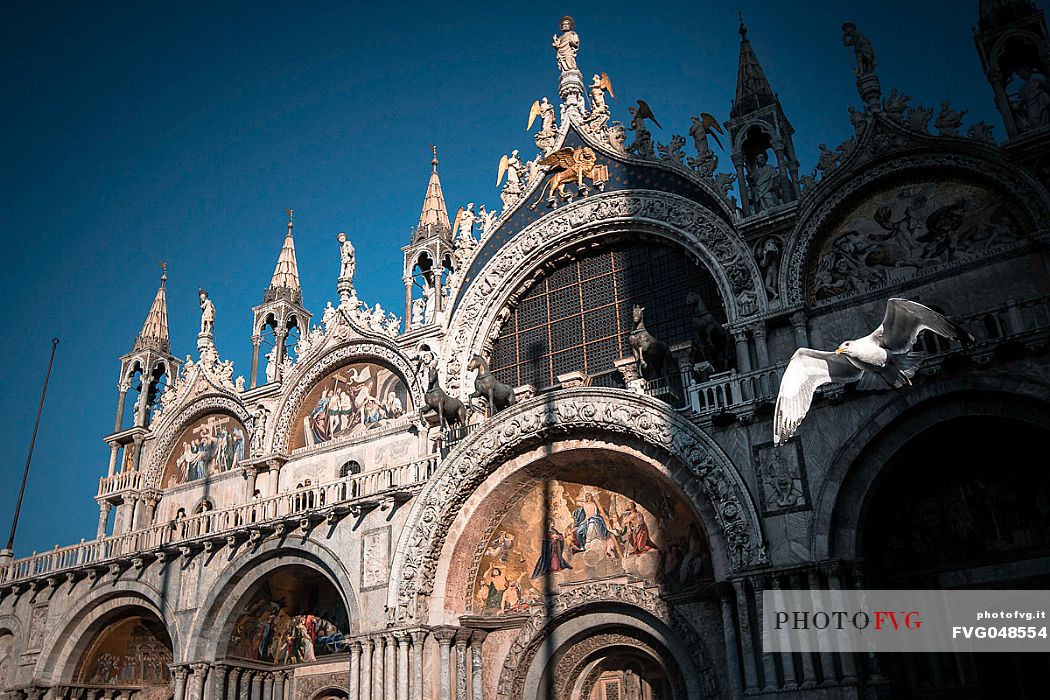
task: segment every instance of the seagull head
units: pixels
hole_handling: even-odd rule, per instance
[[[841,343],[839,347],[835,350],[835,353],[842,354],[851,355],[851,341],[846,341]]]

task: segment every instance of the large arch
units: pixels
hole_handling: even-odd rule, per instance
[[[970,373],[923,384],[910,391],[887,398],[842,445],[831,459],[828,475],[814,499],[814,528],[810,548],[816,559],[831,558],[854,559],[860,556],[859,517],[867,497],[880,477],[884,466],[897,450],[928,428],[964,414],[996,416],[1029,423],[1050,422],[1050,385],[1028,378],[1024,380],[1004,373]]]
[[[583,648],[585,654],[620,644],[631,644],[662,657],[675,700],[694,700],[719,696],[719,685],[710,653],[695,629],[672,609],[655,593],[647,588],[620,583],[596,582],[576,587],[550,605],[536,609],[512,642],[499,676],[498,696],[518,700],[537,700],[550,697],[562,698],[567,687],[581,686],[582,678],[566,679],[570,683],[559,683],[552,676],[556,667],[566,660],[574,650]]]
[[[445,541],[464,503],[495,470],[530,447],[565,436],[603,436],[631,441],[638,450],[653,448],[661,454],[668,468],[667,475],[687,497],[697,513],[711,512],[711,521],[703,523],[712,542],[711,551],[716,578],[766,561],[765,544],[753,500],[741,475],[721,448],[707,435],[658,400],[624,391],[591,388],[561,390],[533,398],[500,413],[456,447],[414,501],[391,564],[391,581],[398,582],[388,592],[388,606],[401,619],[425,619]]]
[[[307,356],[310,360],[294,366],[293,370],[284,380],[284,385],[292,388],[282,398],[275,411],[272,438],[266,443],[272,452],[289,452],[294,431],[292,424],[303,408],[307,396],[317,383],[341,365],[357,361],[374,361],[387,366],[400,376],[409,389],[415,406],[423,406],[423,390],[414,369],[402,352],[393,342],[377,337],[352,340],[316,355],[312,352]]]
[[[352,631],[358,617],[359,607],[350,572],[336,553],[309,537],[289,545],[279,539],[268,539],[253,550],[251,556],[228,567],[210,587],[194,615],[189,627],[193,647],[192,659],[217,659],[223,655],[235,623],[238,610],[248,595],[265,578],[275,571],[290,566],[301,566],[320,574],[332,585],[342,598]]]
[[[735,230],[721,218],[692,200],[675,195],[651,191],[613,192],[590,196],[563,206],[522,230],[485,264],[457,304],[446,339],[444,356],[447,360],[444,383],[452,392],[468,385],[466,366],[470,356],[482,347],[485,336],[496,323],[500,311],[509,304],[513,295],[544,261],[555,259],[587,243],[610,235],[641,234],[665,239],[682,246],[702,262],[715,280],[730,323],[767,308],[760,273],[749,249]]]
[[[121,582],[120,590],[107,587],[95,587],[85,593],[65,618],[65,624],[56,626],[45,640],[34,670],[34,679],[40,683],[56,685],[71,683],[79,660],[98,632],[120,615],[137,611],[153,616],[164,625],[172,644],[173,659],[176,664],[190,657],[184,654],[183,640],[188,638],[181,632],[171,601],[162,591],[140,581],[128,580]]]

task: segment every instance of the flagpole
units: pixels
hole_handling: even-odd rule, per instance
[[[26,486],[32,456],[34,448],[45,398],[56,350],[60,340],[56,337],[52,339],[51,353],[42,391],[40,402],[23,475],[20,490],[7,546],[3,552],[9,556],[13,556],[13,546],[18,520]]]

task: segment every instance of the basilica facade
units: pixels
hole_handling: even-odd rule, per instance
[[[164,278],[122,368],[108,470],[99,480],[99,529],[88,539],[27,558],[0,558],[0,696],[8,698],[474,700],[494,698],[630,700],[772,697],[1012,697],[1033,684],[1046,656],[767,653],[761,644],[762,591],[822,588],[1050,588],[1050,472],[1027,457],[1050,440],[1050,263],[1050,49],[1044,17],[1028,0],[980,0],[975,42],[1005,127],[1005,139],[945,103],[931,110],[879,82],[875,46],[852,23],[843,26],[843,71],[852,64],[860,101],[842,112],[855,134],[833,149],[822,145],[815,172],[800,172],[788,119],[741,23],[738,84],[726,122],[700,113],[686,136],[656,137],[654,112],[643,99],[619,122],[605,99],[614,86],[600,65],[587,67],[586,42],[566,16],[554,41],[559,100],[537,99],[529,117],[538,152],[530,162],[514,150],[500,162],[501,209],[446,206],[435,152],[419,221],[405,247],[403,317],[359,299],[354,284],[358,250],[340,234],[337,297],[314,317],[302,304],[291,217],[271,282],[254,314],[252,366],[239,378],[214,343],[215,304],[203,289],[197,353],[180,360],[171,352]],[[942,312],[977,337],[972,348],[924,334],[917,343],[925,358],[912,385],[899,392],[825,386],[795,438],[774,447],[771,423],[780,377],[797,347],[829,349],[878,325],[888,297],[907,297]],[[733,167],[719,168],[714,142],[724,140]]]

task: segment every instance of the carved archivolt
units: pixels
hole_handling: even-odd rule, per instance
[[[388,606],[401,619],[425,617],[439,559],[447,535],[463,503],[484,480],[507,459],[533,441],[551,439],[554,435],[584,432],[624,435],[645,442],[684,464],[696,478],[679,485],[696,507],[708,501],[713,511],[728,566],[732,571],[767,562],[759,519],[746,485],[729,459],[707,435],[658,400],[613,389],[583,388],[555,391],[504,410],[465,439],[450,454],[414,502],[393,562],[391,580],[398,583],[389,591]]]
[[[694,201],[672,194],[642,191],[629,193],[614,192],[590,196],[561,207],[521,231],[488,261],[458,301],[446,340],[444,357],[448,358],[445,381],[450,392],[469,385],[466,368],[470,355],[482,348],[487,333],[512,295],[542,263],[583,242],[618,232],[656,235],[678,243],[701,259],[716,281],[730,322],[765,309],[760,273],[746,245],[732,227],[717,215]]]
[[[285,380],[286,385],[293,388],[285,394],[277,411],[272,440],[266,442],[270,452],[288,452],[291,437],[291,425],[301,411],[303,402],[313,386],[331,371],[341,365],[357,360],[377,360],[386,364],[403,378],[412,395],[415,407],[423,405],[423,391],[413,367],[396,346],[377,340],[354,340],[319,357],[313,362],[303,366],[296,365],[294,371]]]
[[[958,152],[927,153],[896,158],[872,165],[862,161],[848,172],[836,170],[833,176],[839,187],[826,191],[820,198],[811,198],[807,207],[801,212],[782,259],[787,263],[781,268],[780,281],[781,296],[791,305],[804,304],[806,279],[811,257],[819,249],[820,243],[851,202],[858,200],[867,192],[875,192],[884,182],[920,178],[927,179],[939,172],[980,183],[1010,195],[1013,202],[1028,219],[1031,233],[1039,235],[1038,227],[1030,223],[1050,220],[1050,206],[1036,184],[1027,174],[1003,161],[979,155],[976,151],[987,151],[984,147],[974,145],[974,154]]]
[[[654,591],[638,586],[607,582],[595,582],[576,586],[554,597],[547,604],[534,606],[530,618],[521,629],[508,651],[498,682],[499,697],[522,697],[527,676],[533,660],[542,647],[545,639],[559,624],[569,618],[583,613],[589,608],[607,609],[611,606],[628,606],[642,610],[666,626],[692,654],[690,658],[676,660],[682,674],[699,682],[704,697],[717,697],[719,691],[713,680],[715,674],[703,644],[693,627],[680,616]],[[671,679],[676,686],[681,682],[681,676]],[[635,646],[638,641],[631,639]],[[588,640],[580,644],[587,645]]]
[[[251,431],[253,427],[252,418],[240,401],[225,395],[206,395],[182,408],[176,413],[166,419],[146,456],[145,482],[148,487],[161,488],[160,481],[170,453],[179,437],[194,420],[209,413],[227,413],[234,416]],[[245,458],[256,457],[259,455],[250,453]],[[246,444],[246,450],[250,450],[250,446]]]

